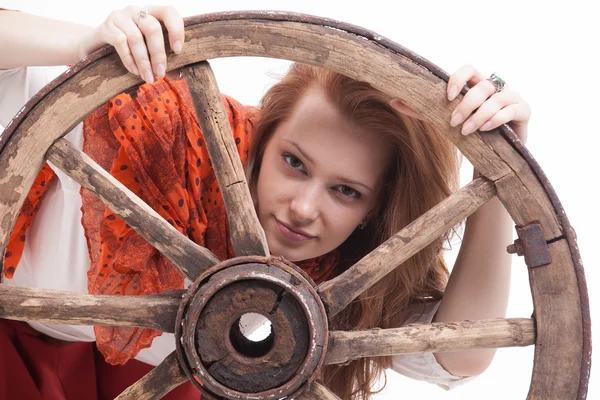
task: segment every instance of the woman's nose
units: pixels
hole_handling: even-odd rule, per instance
[[[315,220],[318,216],[319,210],[319,189],[315,187],[301,187],[292,199],[290,205],[291,216],[296,224],[305,224]]]

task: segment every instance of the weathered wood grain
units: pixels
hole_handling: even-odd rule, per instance
[[[184,75],[191,94],[197,116],[223,197],[227,212],[230,237],[236,256],[253,255],[269,256],[267,241],[262,227],[259,222],[247,184],[243,167],[238,154],[225,108],[213,73],[207,61],[197,64],[184,70]]]
[[[472,349],[526,346],[534,344],[535,336],[534,321],[530,319],[493,319],[484,320],[437,323],[422,325],[415,324],[393,329],[376,329],[364,331],[330,331],[328,349],[325,364],[340,364],[359,358],[426,352],[437,352]]]
[[[218,258],[206,248],[198,245],[180,233],[154,210],[85,154],[75,148],[66,139],[60,139],[47,151],[48,160],[84,187],[94,193],[115,213],[179,268],[185,275],[193,281],[205,270],[219,262]]]
[[[579,389],[583,338],[582,323],[582,310],[580,306],[578,288],[572,283],[576,281],[571,254],[566,238],[549,244],[552,263],[545,266],[528,269],[531,282],[531,287],[535,309],[536,331],[536,345],[531,385],[528,400],[556,400],[580,398],[577,394]]]
[[[55,324],[144,327],[174,333],[176,313],[184,291],[173,291],[158,295],[142,296],[119,296],[93,295],[71,292],[0,285],[0,318]]]
[[[493,149],[505,162],[512,172],[497,180],[496,181],[497,195],[517,225],[523,226],[535,221],[540,221],[546,240],[551,240],[559,237],[564,233],[555,210],[542,186],[529,165],[497,131],[481,133],[483,141],[489,144]]]
[[[310,384],[309,390],[308,389],[298,397],[295,399],[300,400],[341,400],[341,399],[320,382],[315,381]]]
[[[180,385],[186,382],[188,379],[184,372],[180,368],[176,353],[174,351],[159,365],[119,395],[115,400],[158,400]]]
[[[482,205],[495,195],[494,184],[483,178],[478,178],[418,218],[337,277],[319,285],[317,290],[327,309],[329,318],[335,315],[342,310],[354,299],[423,248],[438,238],[445,232],[473,213]]]

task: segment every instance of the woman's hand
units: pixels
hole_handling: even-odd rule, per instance
[[[143,8],[132,5],[121,10],[113,11],[101,25],[91,31],[80,43],[78,53],[81,59],[106,44],[114,46],[127,70],[134,74],[139,75],[148,83],[153,83],[155,75],[160,78],[165,76],[167,59],[163,34],[160,22],[164,23],[167,29],[170,47],[177,54],[181,52],[184,41],[184,25],[182,17],[172,6],[148,6]],[[147,14],[142,11],[147,10]]]
[[[462,123],[462,134],[467,135],[477,130],[486,131],[496,128],[507,122],[513,129],[523,143],[527,141],[527,127],[531,112],[529,105],[525,102],[517,92],[512,91],[506,87],[501,91],[496,93],[494,85],[472,66],[466,64],[450,76],[447,89],[448,100],[453,101],[467,82],[471,87],[452,113],[450,126],[457,126]]]

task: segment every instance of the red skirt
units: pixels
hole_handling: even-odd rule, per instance
[[[124,365],[115,366],[107,364],[93,342],[62,342],[38,332],[23,322],[0,319],[0,400],[77,400],[81,399],[92,400],[112,400],[128,387],[154,368],[149,365],[133,359]],[[188,381],[162,398],[168,400],[196,400],[200,398],[200,392]]]

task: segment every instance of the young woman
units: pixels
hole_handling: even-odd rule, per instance
[[[268,91],[257,109],[243,106],[230,98],[224,97],[239,153],[246,168],[260,223],[265,231],[270,251],[300,265],[317,283],[331,278],[449,195],[456,188],[458,163],[453,145],[408,107],[365,84],[323,69],[294,64],[283,80]],[[0,124],[5,125],[30,94],[22,94],[25,87],[39,77],[31,65],[63,65],[73,63],[106,43],[114,45],[128,71],[142,76],[149,83],[140,87],[135,99],[124,93],[109,101],[66,136],[186,235],[223,259],[231,256],[223,204],[184,81],[165,77],[166,53],[159,22],[167,26],[171,48],[178,53],[183,47],[183,20],[173,8],[155,6],[143,10],[134,6],[114,12],[96,29],[0,10],[0,54],[7,55],[0,58]],[[176,269],[98,200],[50,166],[45,166],[31,189],[26,206],[38,213],[23,212],[19,217],[4,260],[5,280],[11,284],[105,294],[151,294],[186,285]],[[512,236],[512,221],[496,198],[468,218],[461,250],[450,279],[440,251],[445,237],[427,247],[362,296],[331,322],[338,329],[390,328],[413,322],[449,321],[503,317],[506,310],[511,260],[505,249]],[[75,398],[66,386],[82,393],[95,391],[67,381],[56,365],[76,365],[94,375],[100,398],[112,398],[140,376],[130,371],[139,367],[132,358],[156,365],[174,348],[173,338],[147,329],[74,327],[32,323],[0,322],[0,346],[11,350],[0,359],[2,378],[17,374],[30,380],[29,391],[41,398],[51,392],[54,398]],[[449,388],[484,371],[492,360],[495,350],[469,351],[374,358],[326,368],[322,378],[342,399],[369,397],[376,379],[387,368]],[[491,129],[509,121],[521,139],[525,141],[530,108],[514,91],[500,90],[469,65],[452,74],[448,87],[448,101],[452,101],[467,82],[472,88],[456,107],[449,125],[462,125],[462,134]],[[95,342],[103,357],[90,344],[73,351],[81,341]],[[128,363],[116,371],[102,360],[115,364]],[[38,357],[27,356],[35,346]],[[24,346],[22,337],[35,337]],[[78,343],[56,345],[57,340]],[[14,388],[3,388],[15,397]],[[176,398],[193,395],[191,391]]]

